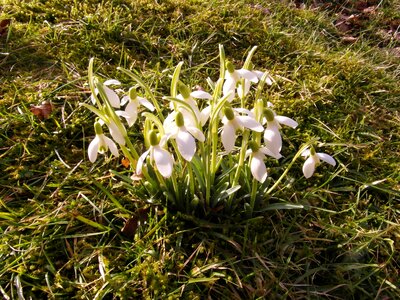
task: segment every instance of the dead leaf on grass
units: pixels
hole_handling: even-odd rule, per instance
[[[142,209],[138,209],[134,216],[126,220],[124,226],[121,230],[121,231],[126,237],[130,238],[134,238],[136,232],[140,225],[147,221],[149,210],[149,208],[140,208]]]
[[[35,115],[41,120],[49,118],[49,117],[52,112],[54,108],[53,103],[52,105],[51,101],[43,101],[41,104],[36,106],[36,105],[31,104],[30,111]]]
[[[11,22],[11,19],[2,19],[4,20],[0,20],[0,38],[1,36],[5,36],[7,35],[9,26]]]
[[[356,42],[358,39],[356,37],[350,36],[343,36],[341,39],[343,43],[350,44]]]

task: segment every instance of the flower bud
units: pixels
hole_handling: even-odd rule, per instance
[[[190,89],[184,84],[180,82],[178,84],[178,89],[180,93],[183,97],[184,99],[188,99],[190,96]]]
[[[96,135],[104,134],[103,133],[103,132],[101,124],[99,122],[95,122],[94,127]]]
[[[270,122],[274,121],[274,114],[272,110],[267,108],[267,109],[264,110],[264,114],[268,122]]]
[[[135,88],[131,87],[129,90],[129,96],[130,100],[135,100],[137,97],[137,93]]]
[[[255,141],[251,141],[248,143],[248,147],[252,150],[251,151],[254,153],[258,151],[259,150],[259,146]]]
[[[234,73],[235,69],[234,65],[229,61],[226,62],[226,67],[229,73]]]
[[[232,109],[233,108],[227,107],[224,110],[224,114],[229,121],[233,120],[235,117],[234,113]]]
[[[159,144],[159,140],[157,134],[154,130],[151,130],[149,134],[149,141],[151,146],[157,146]]]
[[[316,152],[313,146],[311,146],[310,149],[310,155],[313,156],[317,153]]]
[[[179,127],[184,126],[184,120],[183,116],[181,112],[177,112],[176,116],[175,117],[176,125]]]

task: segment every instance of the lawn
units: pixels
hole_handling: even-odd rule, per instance
[[[152,0],[69,1],[63,0],[0,0],[0,260],[0,292],[4,299],[357,299],[396,299],[400,297],[400,24],[400,1],[348,1]],[[93,163],[89,160],[88,147],[98,133],[93,125],[97,116],[88,109],[96,80],[118,79],[124,92],[135,85],[139,94],[148,98],[154,94],[160,113],[167,113],[170,99],[163,97],[185,92],[180,82],[173,83],[180,65],[180,78],[191,90],[218,91],[222,47],[226,58],[239,70],[254,46],[258,46],[248,67],[267,72],[275,82],[249,94],[260,96],[247,104],[272,102],[275,113],[294,119],[299,124],[295,129],[285,126],[281,129],[283,145],[280,159],[264,158],[269,177],[262,183],[254,180],[248,166],[239,164],[247,136],[239,137],[232,155],[225,155],[216,174],[217,183],[201,192],[194,180],[203,171],[196,162],[183,168],[176,154],[177,183],[165,179],[149,164],[142,179],[136,173],[137,159],[129,149],[118,157],[99,154]],[[311,141],[318,151],[332,155],[337,165],[321,164],[307,180],[301,171],[305,160],[297,151]],[[139,155],[145,151],[148,123],[138,122],[129,129],[128,136]],[[210,123],[210,131],[219,134],[222,123]],[[158,178],[162,184],[155,184],[151,178]],[[211,170],[215,162],[210,154]],[[93,70],[88,69],[92,57]]]

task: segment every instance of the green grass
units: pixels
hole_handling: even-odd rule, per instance
[[[334,23],[336,10],[350,4],[343,0],[333,9],[298,9],[288,2],[272,1],[261,8],[250,1],[152,1],[148,0],[134,1],[19,1],[3,0],[0,6],[0,19],[12,18],[7,36],[0,36],[0,231],[0,291],[4,299],[74,298],[79,299],[179,299],[263,299],[394,299],[400,297],[400,223],[400,114],[399,58],[390,52],[399,45],[396,39],[384,39],[377,33],[399,18],[399,1],[381,1],[377,14],[353,33],[359,38],[354,44],[344,44]],[[130,176],[118,159],[99,159],[94,165],[88,161],[86,152],[93,135],[93,115],[78,105],[91,95],[87,83],[87,67],[90,57],[96,57],[97,72],[108,78],[121,78],[127,87],[132,83],[115,69],[119,66],[139,71],[150,86],[161,93],[169,92],[169,77],[179,61],[184,60],[183,76],[206,87],[205,77],[218,77],[218,44],[224,45],[227,56],[240,66],[251,46],[259,46],[252,62],[258,69],[269,69],[278,83],[265,91],[264,97],[274,100],[276,112],[295,118],[300,123],[299,129],[285,131],[290,137],[283,154],[290,158],[290,152],[311,137],[318,137],[327,144],[322,149],[334,154],[339,166],[335,169],[322,166],[310,181],[301,176],[301,164],[296,164],[270,202],[288,201],[305,205],[303,210],[275,210],[260,212],[251,220],[199,220],[150,204],[136,196],[136,187],[128,187],[111,173],[110,168]],[[37,105],[44,100],[51,101],[55,108],[51,118],[41,121],[29,112],[30,104]],[[143,220],[134,234],[120,231],[131,217]]]

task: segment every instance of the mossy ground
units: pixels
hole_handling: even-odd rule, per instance
[[[285,298],[394,299],[400,296],[399,268],[400,230],[399,218],[400,202],[400,119],[399,50],[398,30],[391,31],[400,17],[400,3],[396,1],[337,1],[326,6],[327,1],[270,1],[264,5],[245,0],[93,1],[23,1],[3,0],[0,5],[0,19],[12,19],[11,24],[0,38],[0,195],[1,199],[0,222],[0,291],[5,299],[22,298],[130,299],[134,298],[155,299],[226,299]],[[90,56],[96,58],[97,72],[108,78],[121,78],[128,87],[130,81],[116,72],[118,66],[137,70],[151,87],[167,94],[171,72],[179,61],[185,61],[183,76],[194,82],[206,85],[205,78],[218,76],[218,44],[224,44],[226,55],[239,66],[252,45],[259,46],[252,63],[260,69],[268,69],[278,82],[263,95],[273,101],[278,112],[296,119],[300,125],[296,131],[287,131],[292,140],[285,149],[292,150],[311,137],[319,137],[340,165],[336,170],[322,166],[316,176],[306,181],[301,174],[301,163],[293,169],[276,198],[307,205],[305,210],[267,211],[250,220],[219,223],[188,219],[158,207],[143,211],[144,201],[133,196],[108,170],[113,169],[123,172],[124,168],[118,159],[100,159],[93,165],[87,160],[86,148],[93,137],[93,115],[78,105],[91,95],[87,83],[87,67]],[[373,14],[350,26],[345,33],[337,25],[339,13],[360,13],[364,8],[357,6],[362,2],[375,9]],[[147,213],[147,222],[138,228],[133,239],[121,232],[124,222],[135,214],[138,218]],[[40,120],[30,112],[30,105],[38,105],[43,101],[51,101],[55,109],[49,119]],[[349,44],[343,35],[357,38]]]

